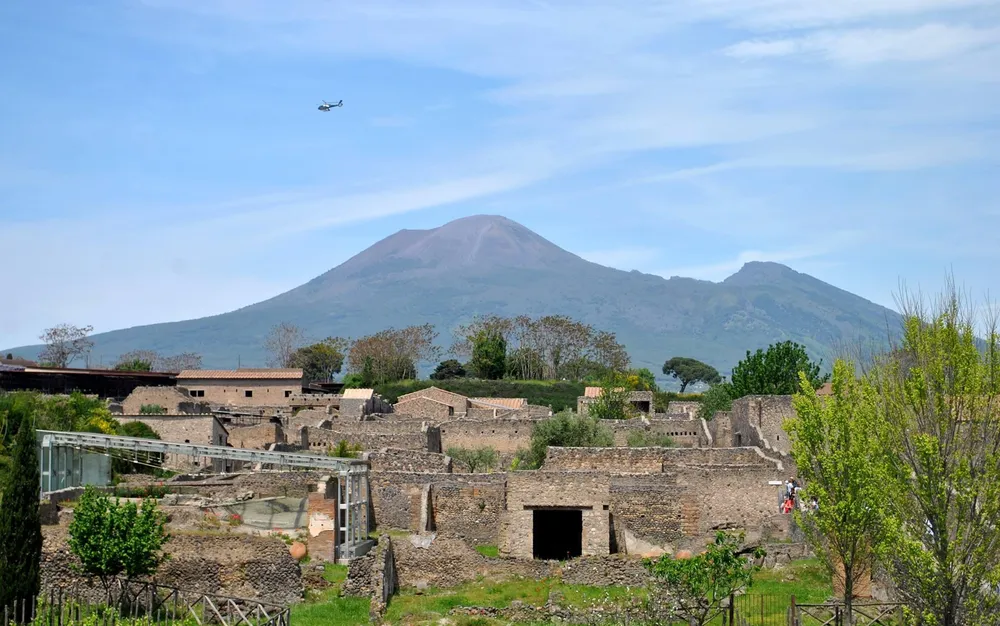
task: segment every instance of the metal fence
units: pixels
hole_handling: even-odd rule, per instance
[[[53,589],[43,595],[27,600],[16,601],[11,605],[2,608],[3,620],[0,625],[27,624],[34,626],[69,626],[86,621],[103,626],[112,626],[119,622],[129,621],[145,624],[166,624],[183,622],[197,626],[212,624],[222,626],[289,626],[289,607],[255,600],[195,592],[150,582],[119,580],[115,579],[107,591],[91,587],[66,589]]]

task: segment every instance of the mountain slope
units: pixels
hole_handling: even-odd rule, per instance
[[[265,301],[229,313],[194,320],[138,327],[95,335],[95,352],[106,362],[131,349],[146,348],[168,353],[194,351],[203,354],[205,367],[230,367],[263,362],[262,343],[270,327],[281,321],[296,323],[317,339],[329,335],[360,336],[391,326],[431,323],[437,326],[442,344],[450,344],[452,328],[477,314],[526,315],[565,314],[600,328],[615,331],[628,348],[636,365],[649,367],[656,373],[669,356],[693,356],[727,371],[748,351],[788,338],[805,344],[812,353],[829,361],[836,347],[844,342],[885,336],[887,326],[898,327],[898,316],[892,311],[777,263],[751,262],[721,283],[675,277],[671,279],[603,267],[569,253],[517,223],[499,216],[472,216],[429,230],[401,230],[303,285]],[[31,355],[38,350],[24,347],[12,351]]]

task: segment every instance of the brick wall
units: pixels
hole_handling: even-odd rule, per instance
[[[687,447],[699,447],[701,439],[700,432],[700,422],[696,421],[669,419],[652,419],[635,418],[627,420],[605,420],[604,423],[614,432],[614,446],[627,446],[629,433],[645,430],[653,434],[670,436],[676,446]]]
[[[204,391],[204,396],[198,398],[208,402],[240,407],[261,406],[265,405],[289,407],[288,401],[291,394],[302,392],[301,379],[288,379],[284,380],[266,379],[257,380],[251,379],[234,379],[230,380],[214,379],[184,379],[180,384],[191,392],[198,390]],[[252,394],[249,398],[247,392]]]
[[[517,449],[529,447],[532,429],[538,420],[491,419],[487,420],[471,420],[461,419],[440,423],[442,447],[445,451],[452,446],[472,449],[489,445],[501,453],[514,453]]]
[[[338,490],[338,477],[324,476],[315,489],[308,494],[308,538],[309,552],[313,560],[320,562],[334,562],[336,558],[338,506],[337,494]]]

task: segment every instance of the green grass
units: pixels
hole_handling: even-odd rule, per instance
[[[369,624],[369,616],[370,600],[366,598],[352,598],[335,598],[319,603],[307,603],[294,606],[291,611],[291,622],[297,626],[325,626],[333,624],[340,626],[361,626]]]
[[[386,400],[393,403],[402,395],[434,386],[470,397],[524,397],[531,405],[550,406],[555,412],[568,408],[575,409],[578,397],[583,395],[585,384],[581,382],[551,381],[484,380],[476,379],[450,379],[441,381],[427,380],[395,382],[376,386],[375,390]]]
[[[499,551],[497,546],[491,545],[476,545],[475,548],[477,552],[486,557],[491,558],[495,558],[499,556]]]

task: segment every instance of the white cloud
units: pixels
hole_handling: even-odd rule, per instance
[[[912,62],[938,60],[966,53],[988,45],[1000,43],[1000,29],[994,28],[985,29],[943,24],[928,24],[910,29],[860,29],[841,31],[824,31],[797,38],[748,40],[733,45],[723,50],[729,56],[746,59],[757,59],[792,56],[817,56],[831,61],[849,65],[860,65],[883,62]]]

